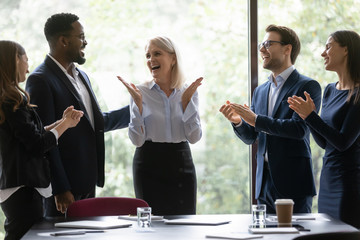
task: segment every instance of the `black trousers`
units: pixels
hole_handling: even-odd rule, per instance
[[[44,199],[44,203],[45,217],[52,217],[65,216],[65,214],[63,214],[59,211],[58,211],[56,207],[55,200],[54,196],[51,196],[51,197]],[[74,194],[74,197],[75,201],[82,200],[80,199],[94,198],[95,196],[95,186],[89,193],[83,194]]]
[[[5,240],[17,240],[21,238],[32,226],[35,222],[42,220],[43,216],[43,206],[42,201],[43,197],[40,195],[36,189],[29,187],[22,187],[9,197],[5,202],[1,203],[1,207],[3,211],[6,218],[4,225],[5,232],[6,230]]]
[[[196,214],[196,175],[190,148],[188,142],[174,143],[155,143],[147,141],[143,146],[137,148],[134,157],[133,165],[134,185],[136,197],[145,200],[152,208],[152,213],[158,215],[171,215]]]

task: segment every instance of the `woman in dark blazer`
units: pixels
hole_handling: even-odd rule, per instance
[[[76,110],[71,106],[64,111],[63,118],[48,126],[44,127],[34,109],[34,106],[29,104],[29,99],[28,95],[18,84],[25,81],[28,70],[28,59],[26,54],[24,48],[17,43],[10,41],[0,41],[0,204],[6,218],[4,226],[6,233],[5,239],[20,239],[33,224],[33,223],[42,218],[43,214],[42,198],[51,196],[50,174],[48,161],[45,153],[57,144],[57,140],[68,128],[75,127],[84,113]]]
[[[319,212],[328,214],[333,217],[341,220],[360,229],[360,110],[360,37],[356,32],[350,31],[336,31],[330,35],[327,41],[325,49],[321,56],[324,57],[325,70],[337,72],[338,77],[338,81],[334,83],[330,83],[325,89],[323,97],[321,116],[316,114],[313,102],[309,94],[305,92],[306,100],[297,96],[288,99],[291,108],[299,114],[305,121],[310,128],[315,140],[319,146],[325,149],[325,154],[323,158],[323,164],[320,181],[319,202]]]

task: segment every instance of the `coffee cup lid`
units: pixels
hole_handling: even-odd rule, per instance
[[[291,199],[277,199],[275,202],[275,204],[280,204],[278,205],[287,204],[294,204],[294,201]]]

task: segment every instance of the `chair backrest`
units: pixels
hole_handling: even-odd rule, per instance
[[[96,198],[92,198],[80,200],[73,203],[69,206],[66,212],[66,217],[81,217],[104,216],[127,215],[137,215],[137,207],[148,207],[149,205],[143,200],[135,198],[117,197],[98,197]]]
[[[299,236],[293,239],[294,240],[359,240],[360,238],[360,231],[356,231],[354,232],[334,232],[324,233],[314,234],[310,234]]]

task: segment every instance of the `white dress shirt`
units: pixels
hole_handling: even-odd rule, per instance
[[[54,58],[49,54],[48,55],[59,67],[65,74],[71,82],[76,90],[80,96],[85,107],[87,113],[89,117],[91,125],[94,130],[94,119],[93,112],[90,95],[85,85],[79,76],[79,72],[77,71],[74,63],[71,64],[72,72],[74,77],[72,77],[62,65]]]
[[[274,81],[272,73],[268,78],[271,83],[270,88],[268,99],[268,116],[272,116],[273,111],[276,101],[281,90],[285,82],[290,75],[295,69],[294,65],[292,65],[281,73],[275,78],[275,83]],[[276,81],[276,86],[275,84]]]

